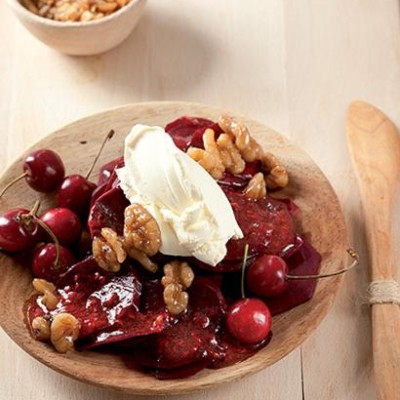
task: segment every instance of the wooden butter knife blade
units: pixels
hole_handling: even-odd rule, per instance
[[[364,216],[371,262],[371,273],[372,281],[392,281],[396,279],[394,258],[392,249],[391,230],[393,207],[400,176],[400,137],[394,124],[378,109],[371,105],[361,101],[356,101],[349,106],[346,125],[348,145],[359,186],[364,212]],[[374,369],[379,399],[390,400],[400,400],[400,304],[385,303],[372,305],[372,324]]]

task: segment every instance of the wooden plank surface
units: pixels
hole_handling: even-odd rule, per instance
[[[149,0],[145,14],[133,34],[119,47],[101,56],[75,58],[59,54],[43,46],[20,26],[4,3],[0,3],[2,22],[0,26],[0,118],[3,124],[0,139],[0,168],[4,168],[23,148],[60,126],[85,115],[125,103],[148,100],[182,100],[208,103],[251,116],[271,126],[302,146],[323,169],[338,193],[349,225],[352,243],[362,255],[361,267],[347,276],[334,307],[317,331],[297,350],[274,366],[239,382],[214,390],[185,397],[192,400],[219,399],[357,399],[376,399],[372,370],[369,308],[363,303],[368,279],[368,261],[360,202],[345,143],[344,120],[346,106],[352,99],[362,98],[379,106],[400,126],[400,42],[398,1],[392,0],[331,0],[250,0],[246,2],[235,0]],[[125,399],[129,397],[88,386],[58,375],[30,358],[0,330],[0,399],[68,399],[72,398]],[[400,238],[396,228],[395,237]]]

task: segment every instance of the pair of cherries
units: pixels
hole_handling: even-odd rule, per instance
[[[74,211],[80,215],[88,209],[90,202],[91,195],[96,187],[95,183],[90,182],[88,178],[81,175],[74,174],[65,177],[65,168],[61,157],[56,153],[49,149],[40,149],[29,154],[22,165],[23,173],[5,187],[1,193],[0,197],[16,182],[24,178],[30,187],[36,191],[43,193],[55,192],[55,199],[58,206],[68,208]]]
[[[256,345],[266,340],[270,333],[272,318],[270,311],[266,304],[258,298],[245,298],[244,293],[244,275],[245,261],[247,257],[247,251],[245,251],[242,274],[242,298],[231,305],[227,312],[226,319],[226,326],[231,335],[240,342],[252,345]],[[288,271],[288,267],[285,261],[280,257],[273,255],[262,255],[251,265],[247,273],[247,283],[250,290],[255,294],[264,297],[276,296],[284,292],[287,287],[287,282],[286,278]]]

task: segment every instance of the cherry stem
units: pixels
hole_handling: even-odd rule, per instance
[[[35,220],[38,224],[40,226],[46,231],[54,242],[56,247],[56,257],[53,264],[55,269],[59,269],[60,251],[60,244],[57,238],[51,229],[41,220],[38,217],[34,216]]]
[[[291,280],[304,280],[315,279],[326,278],[335,276],[340,275],[352,269],[359,264],[359,256],[354,249],[349,248],[348,247],[347,252],[351,258],[352,257],[353,261],[349,266],[343,269],[339,270],[335,272],[325,274],[307,275],[298,276],[292,275],[286,275],[286,279]]]
[[[86,179],[88,180],[98,160],[107,141],[111,139],[114,135],[115,132],[112,128],[107,135],[106,135],[94,160],[86,175]]]
[[[27,173],[25,172],[15,178],[11,181],[1,190],[0,195],[0,200],[3,196],[9,188],[22,179],[27,176]]]
[[[40,202],[41,201],[37,200],[29,214],[27,216],[29,220],[35,220],[36,223],[46,231],[54,242],[56,247],[56,257],[53,264],[56,269],[59,267],[60,253],[60,244],[58,239],[50,228],[41,220],[36,215],[40,207]]]
[[[30,215],[33,217],[36,217],[36,215],[40,207],[40,201],[38,200],[37,199],[34,205],[29,214]]]
[[[246,265],[248,254],[249,245],[247,243],[244,248],[243,262],[242,265],[241,284],[241,296],[244,300],[245,296],[245,291],[244,287],[245,273]]]

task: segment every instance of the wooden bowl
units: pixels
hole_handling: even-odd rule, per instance
[[[334,300],[342,277],[319,280],[313,299],[273,318],[273,336],[269,345],[250,358],[238,364],[217,370],[205,370],[190,378],[179,380],[159,381],[149,375],[133,370],[128,370],[117,356],[89,351],[58,354],[48,345],[32,339],[24,322],[23,303],[32,293],[32,277],[29,271],[12,258],[1,253],[0,306],[0,324],[9,336],[22,348],[41,362],[57,371],[85,382],[130,393],[147,395],[180,394],[208,388],[237,379],[260,370],[280,360],[303,342],[318,325],[327,313]],[[322,256],[321,272],[331,272],[344,266],[347,258],[346,249],[347,243],[344,219],[336,196],[325,176],[307,155],[281,135],[267,127],[247,117],[237,116],[245,122],[254,136],[264,147],[278,156],[286,165],[290,175],[290,185],[285,191],[302,209],[301,223],[303,232],[309,235],[312,243]],[[9,167],[0,180],[0,187],[20,173],[23,157],[33,149],[50,148],[61,154],[68,173],[84,173],[92,162],[95,154],[104,136],[112,127],[117,133],[107,145],[98,165],[122,154],[124,137],[134,123],[140,123],[163,126],[168,122],[183,115],[201,116],[215,120],[224,111],[199,104],[168,102],[127,105],[97,114],[75,122],[51,134],[29,149]],[[11,189],[0,203],[1,212],[16,206],[31,207],[39,196],[24,183],[20,182]],[[41,196],[46,206],[50,204],[47,196]]]
[[[119,10],[99,20],[83,22],[66,22],[56,21],[38,16],[27,9],[21,4],[20,0],[7,0],[9,5],[19,20],[28,30],[33,35],[45,44],[61,52],[72,55],[92,55],[102,53],[111,49],[121,43],[133,30],[142,14],[146,0],[132,0],[125,6]]]

